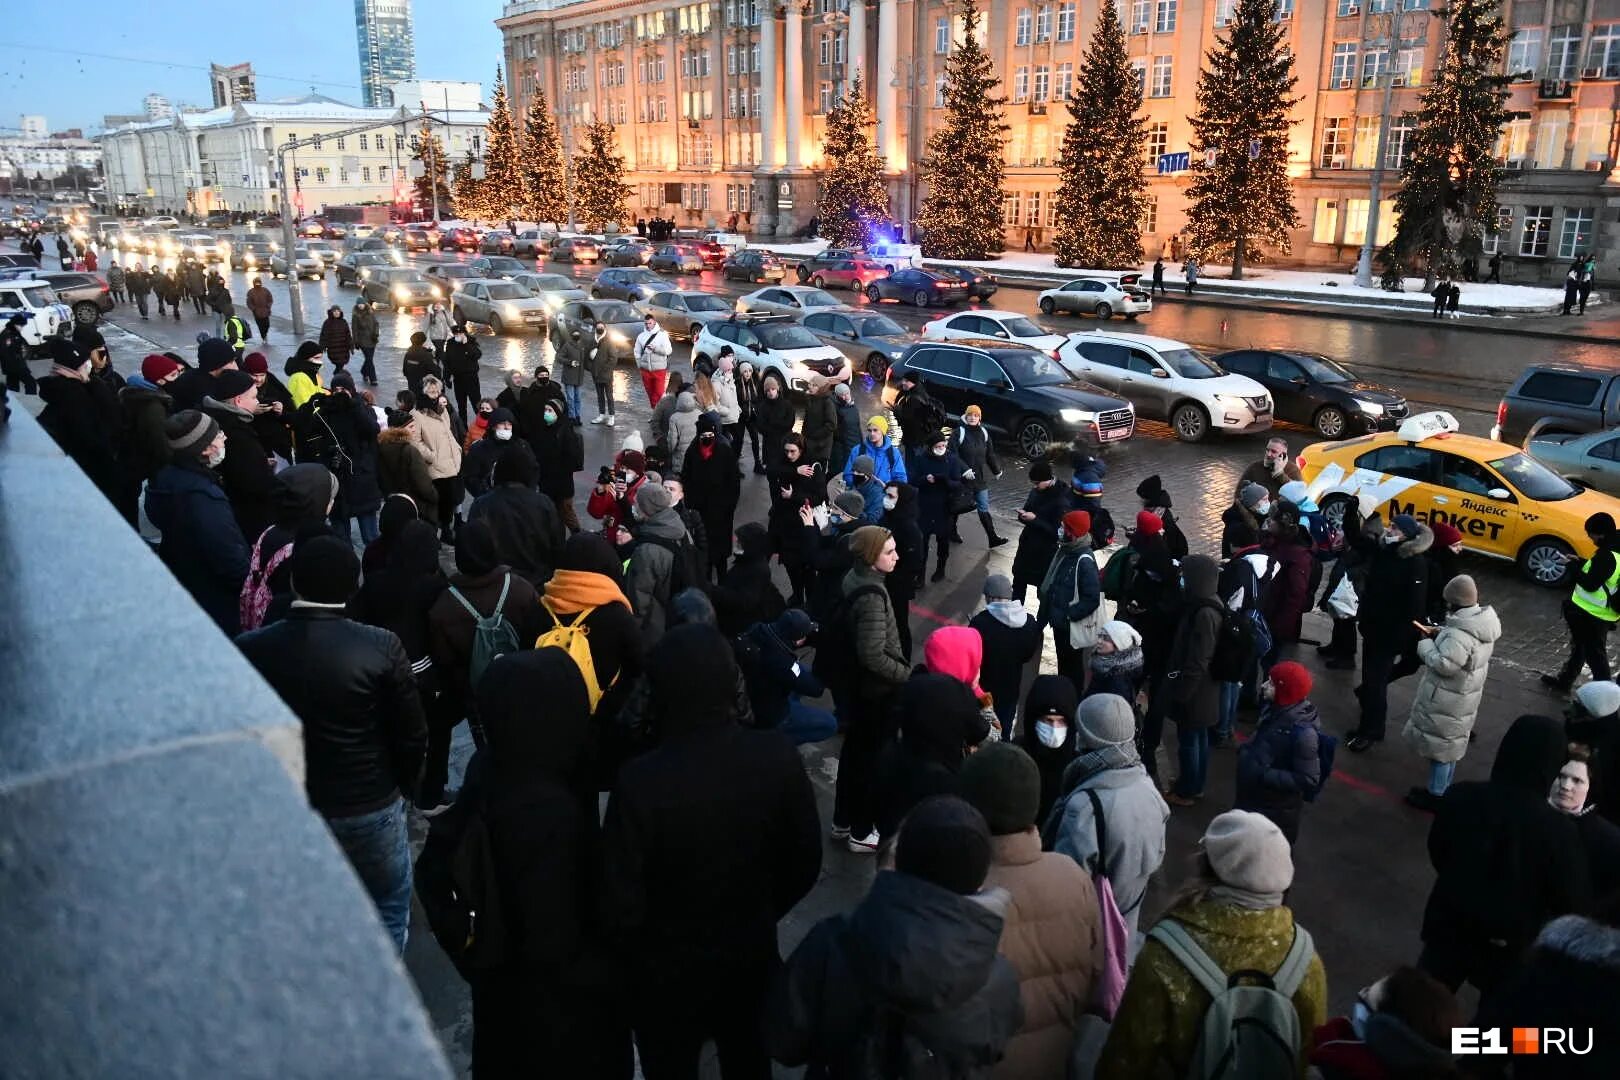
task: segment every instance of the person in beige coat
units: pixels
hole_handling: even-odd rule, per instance
[[[1416,648],[1424,670],[1402,735],[1409,746],[1429,762],[1429,784],[1412,788],[1405,797],[1409,805],[1431,812],[1436,809],[1469,745],[1470,735],[1481,703],[1494,644],[1501,635],[1501,624],[1493,608],[1480,605],[1476,583],[1469,575],[1457,575],[1444,586],[1443,597],[1448,610],[1444,627],[1427,627]]]
[[[423,393],[413,414],[417,431],[417,447],[427,466],[429,475],[438,494],[439,525],[442,539],[447,543],[454,543],[453,527],[459,526],[461,520],[460,507],[464,494],[461,478],[462,451],[442,382],[435,377],[429,376],[423,379]]]
[[[967,759],[960,771],[961,795],[986,817],[992,836],[992,865],[984,886],[1004,888],[1011,896],[998,951],[1018,970],[1024,1021],[992,1075],[1003,1080],[1064,1080],[1079,1019],[1086,1011],[1105,956],[1098,899],[1089,874],[1067,855],[1043,851],[1035,820],[1040,800],[1040,770],[1028,753],[1014,743],[990,743]]]

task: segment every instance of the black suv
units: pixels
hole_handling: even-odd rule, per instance
[[[1409,406],[1404,396],[1387,387],[1363,381],[1332,359],[1320,354],[1283,350],[1236,350],[1211,358],[1226,371],[1250,377],[1271,391],[1276,419],[1313,427],[1323,438],[1337,439],[1395,429],[1408,417]]]
[[[1491,434],[1491,439],[1524,447],[1539,436],[1557,434],[1581,434],[1620,426],[1620,374],[1611,371],[1570,365],[1537,365],[1526,369],[1501,399]]]
[[[890,366],[883,393],[884,404],[892,407],[898,395],[898,383],[903,374],[913,373],[954,420],[969,406],[979,404],[987,429],[1013,438],[1022,454],[1031,459],[1043,458],[1053,446],[1075,443],[1093,448],[1130,439],[1134,432],[1135,414],[1132,404],[1075,378],[1048,355],[1034,348],[997,340],[918,341]]]

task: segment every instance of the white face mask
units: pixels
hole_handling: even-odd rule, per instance
[[[884,508],[890,510],[895,509],[898,503],[898,496],[892,495],[885,495],[883,502]]]
[[[496,440],[506,441],[512,439],[512,429],[503,427],[497,427],[494,432]]]
[[[1405,539],[1404,535],[1395,530],[1390,530],[1383,535],[1383,542],[1387,545],[1394,545],[1399,543]]]
[[[223,444],[219,449],[217,453],[210,453],[205,456],[205,463],[211,468],[216,468],[222,463],[226,456],[226,448]]]
[[[944,445],[938,445],[931,449],[932,454],[937,457],[942,457],[946,455],[948,447]]]
[[[1038,720],[1035,725],[1035,731],[1038,739],[1043,746],[1050,749],[1056,749],[1062,747],[1066,741],[1067,735],[1067,725],[1047,720]]]
[[[1254,507],[1254,512],[1257,516],[1262,517],[1266,516],[1270,512],[1271,505],[1268,500],[1263,500]]]

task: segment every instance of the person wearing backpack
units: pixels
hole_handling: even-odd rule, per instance
[[[1219,569],[1212,558],[1193,554],[1183,561],[1186,599],[1168,659],[1166,675],[1158,692],[1163,696],[1166,714],[1176,725],[1179,774],[1166,800],[1173,806],[1192,806],[1202,797],[1207,776],[1210,730],[1219,720],[1220,682],[1213,668],[1229,612],[1216,594]]]
[[[1078,1021],[1091,1004],[1105,952],[1097,894],[1089,875],[1067,856],[1042,850],[1038,824],[1041,772],[1028,753],[1011,743],[991,744],[969,758],[960,770],[961,796],[984,815],[991,834],[991,863],[985,887],[1005,889],[1011,897],[998,952],[1018,970],[1024,1022],[991,1075],[1002,1080],[1065,1080]]]
[[[941,432],[946,423],[946,412],[940,402],[931,395],[915,373],[909,369],[899,375],[897,382],[899,393],[892,407],[893,413],[900,426],[901,437],[907,446],[920,449],[929,445],[934,435]]]
[[[669,492],[661,483],[646,482],[636,492],[633,511],[635,540],[625,572],[625,587],[641,625],[643,642],[648,650],[663,636],[670,600],[684,588],[703,585],[705,568],[698,565],[691,539],[675,508]]]
[[[400,953],[404,953],[410,920],[412,873],[404,801],[416,797],[428,736],[423,707],[405,648],[393,632],[349,620],[344,611],[359,588],[360,562],[350,542],[333,536],[316,536],[299,543],[290,560],[292,587],[297,597],[284,620],[239,636],[236,646],[301,722],[306,788],[311,807],[322,816],[379,910],[378,914]]]
[[[1309,672],[1295,661],[1284,661],[1273,666],[1259,689],[1262,703],[1259,723],[1252,737],[1238,750],[1234,808],[1263,814],[1279,827],[1291,845],[1297,842],[1303,804],[1315,797],[1326,777],[1321,768],[1319,744],[1322,737],[1316,707],[1308,698],[1313,684]]]
[[[1085,510],[1072,510],[1063,516],[1058,547],[1038,591],[1042,617],[1052,628],[1058,671],[1080,689],[1085,684],[1089,654],[1101,626],[1107,619],[1096,560],[1091,547],[1091,517]]]
[[[979,682],[986,693],[991,695],[998,720],[1004,734],[1010,737],[1017,714],[1024,669],[1039,653],[1044,633],[1044,624],[1027,610],[1022,602],[1015,598],[1012,581],[1002,573],[986,576],[982,589],[986,607],[971,618],[968,625],[979,634],[984,648]]]
[[[1275,824],[1260,814],[1234,809],[1214,817],[1203,835],[1196,876],[1180,890],[1165,916],[1150,931],[1131,973],[1096,1069],[1097,1080],[1133,1080],[1157,1076],[1234,1080],[1293,1080],[1304,1073],[1312,1033],[1326,1019],[1327,985],[1325,970],[1308,933],[1298,926],[1283,897],[1295,877],[1289,843]]]

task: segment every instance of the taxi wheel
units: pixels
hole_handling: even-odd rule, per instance
[[[1538,585],[1551,588],[1561,586],[1577,565],[1574,561],[1564,561],[1564,557],[1575,555],[1572,548],[1562,540],[1548,536],[1539,536],[1526,543],[1519,552],[1518,560],[1521,571],[1527,579]]]
[[[1347,434],[1347,421],[1344,411],[1334,406],[1325,406],[1318,411],[1313,419],[1313,425],[1320,435],[1327,439],[1341,439]]]
[[[1326,496],[1319,501],[1323,519],[1343,533],[1346,521],[1351,515],[1351,509],[1356,501],[1351,495],[1340,493]]]

